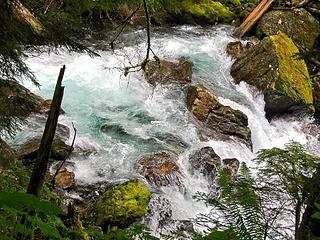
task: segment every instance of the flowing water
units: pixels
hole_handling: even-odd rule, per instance
[[[158,86],[154,88],[147,83],[141,72],[130,73],[128,77],[123,76],[123,67],[130,61],[136,62],[142,59],[145,53],[145,42],[131,40],[140,35],[144,32],[138,31],[126,35],[125,39],[131,39],[127,46],[124,45],[114,53],[107,50],[97,52],[102,56],[92,58],[88,55],[71,53],[61,49],[59,54],[44,54],[27,60],[28,64],[34,72],[42,85],[41,90],[26,82],[28,88],[46,98],[51,98],[60,67],[65,64],[66,70],[64,81],[65,95],[62,104],[66,114],[60,118],[60,122],[70,127],[73,121],[78,131],[75,145],[76,149],[70,160],[72,163],[78,183],[93,183],[101,181],[118,181],[139,176],[134,164],[140,156],[165,150],[170,150],[179,153],[179,159],[186,187],[186,193],[182,194],[175,188],[166,187],[161,189],[161,195],[166,196],[172,206],[174,219],[185,219],[194,218],[197,214],[209,211],[203,203],[197,202],[191,198],[197,191],[208,192],[206,180],[198,176],[192,176],[188,171],[188,156],[191,152],[204,146],[211,146],[222,159],[235,157],[251,166],[251,160],[259,149],[283,146],[292,140],[306,144],[317,154],[318,135],[304,132],[313,120],[308,117],[279,119],[268,122],[264,116],[264,97],[253,88],[243,83],[235,85],[229,72],[233,61],[224,53],[227,42],[235,40],[231,37],[232,27],[226,26],[218,26],[207,29],[183,26],[176,29],[155,31],[152,41],[153,50],[158,56],[173,59],[186,56],[193,64],[193,75],[192,84],[201,83],[216,95],[221,103],[242,111],[248,116],[250,128],[252,132],[253,152],[244,145],[236,141],[227,142],[216,139],[201,142],[191,115],[186,108],[186,89],[178,86]],[[21,133],[17,135],[16,142],[23,141],[27,128]]]

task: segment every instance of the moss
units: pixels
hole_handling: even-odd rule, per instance
[[[147,208],[151,195],[148,189],[138,180],[132,180],[120,185],[114,186],[107,190],[98,200],[95,207],[95,212],[97,216],[97,222],[99,225],[106,226],[111,225],[126,226],[130,224],[134,219],[139,218],[143,216],[147,213]]]
[[[302,101],[314,112],[312,90],[312,83],[304,60],[298,59],[297,54],[300,52],[291,39],[284,33],[279,33],[281,34],[269,36],[274,44],[279,64],[279,78],[274,87],[283,94],[288,96],[297,102]]]
[[[191,14],[197,17],[200,17],[208,19],[219,19],[223,20],[227,22],[232,20],[235,18],[235,14],[230,11],[228,7],[219,2],[215,1],[204,0],[196,2],[192,0],[184,0],[186,1],[181,1],[180,6],[181,11],[187,13]]]

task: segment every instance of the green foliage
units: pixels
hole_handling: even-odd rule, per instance
[[[59,228],[64,228],[62,221],[57,216],[58,214],[62,214],[61,210],[57,207],[49,202],[41,201],[37,198],[35,196],[19,192],[0,192],[0,210],[2,213],[0,219],[0,228],[1,236],[7,239],[15,239],[17,232],[25,237],[34,235],[34,230],[39,230],[42,237],[46,237],[54,239],[62,239],[58,229]]]
[[[315,204],[315,205],[318,211],[314,213],[311,217],[315,219],[319,219],[320,221],[320,204],[316,203]]]
[[[211,233],[218,235],[222,239],[228,234],[235,233],[236,239],[243,240],[247,240],[262,239],[264,232],[265,223],[262,214],[262,208],[261,208],[259,195],[255,192],[255,183],[246,165],[243,163],[240,169],[240,174],[238,178],[234,183],[231,178],[231,177],[225,169],[219,169],[219,181],[221,189],[220,196],[212,196],[202,193],[198,193],[195,197],[199,200],[203,200],[214,207],[214,216],[205,216],[204,220],[219,228],[225,228],[230,230],[224,233],[220,232]]]
[[[269,192],[277,196],[280,194],[285,193],[290,196],[289,200],[293,203],[303,200],[304,190],[308,188],[309,181],[315,172],[317,167],[320,162],[320,158],[311,155],[306,152],[301,144],[294,142],[288,144],[285,149],[274,148],[267,150],[263,150],[259,152],[258,157],[255,161],[258,165],[258,172],[259,170],[258,178],[264,188],[267,188]]]

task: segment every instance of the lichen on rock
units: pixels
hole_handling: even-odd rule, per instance
[[[114,186],[108,189],[97,201],[94,207],[94,210],[96,218],[96,223],[104,228],[115,225],[118,226],[123,227],[127,226],[132,223],[136,219],[142,217],[147,213],[149,201],[150,201],[151,195],[147,187],[144,186],[139,180],[135,179],[124,183],[119,185]]]
[[[320,33],[320,24],[309,12],[302,8],[298,9],[288,10],[273,10],[265,14],[258,23],[256,32],[258,37],[262,38],[262,37],[266,36],[279,34],[281,32],[286,33],[301,50],[305,48],[310,49],[313,45],[315,40]]]
[[[231,73],[236,83],[243,81],[258,88],[264,94],[266,103],[265,108],[267,118],[270,119],[275,115],[291,111],[294,108],[306,108],[314,112],[312,92],[312,83],[304,60],[298,58],[299,51],[291,39],[285,33],[280,33],[277,35],[273,35],[265,38],[258,44],[251,48],[239,59],[235,61],[231,68]]]

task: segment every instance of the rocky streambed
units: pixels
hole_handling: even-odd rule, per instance
[[[6,99],[10,99],[25,116],[29,116],[14,140],[8,140],[14,150],[1,140],[1,152],[9,160],[2,165],[9,165],[17,153],[26,165],[33,165],[50,102],[44,100],[52,95],[56,75],[60,65],[67,64],[67,70],[64,82],[66,89],[59,125],[51,152],[51,173],[55,167],[72,149],[72,154],[59,174],[56,182],[60,192],[72,202],[88,223],[105,228],[109,225],[127,226],[136,221],[148,224],[156,232],[174,225],[183,228],[192,228],[197,214],[209,212],[207,206],[191,198],[197,192],[214,192],[217,188],[217,168],[223,166],[235,178],[241,161],[251,165],[257,151],[264,148],[281,147],[292,140],[305,144],[311,153],[319,155],[319,128],[313,116],[319,111],[319,93],[317,87],[319,77],[310,76],[305,62],[297,57],[299,49],[312,47],[320,31],[319,22],[304,10],[288,11],[277,10],[267,13],[258,24],[256,37],[238,43],[231,35],[233,28],[229,26],[221,26],[204,28],[185,26],[172,29],[158,29],[154,34],[153,44],[155,53],[162,60],[148,62],[145,73],[132,73],[126,78],[119,67],[133,61],[140,61],[145,49],[143,42],[139,41],[131,46],[122,48],[114,52],[101,50],[99,58],[69,53],[62,49],[60,55],[42,55],[38,58],[28,59],[28,63],[37,76],[42,86],[40,90],[27,82],[24,87],[13,81],[1,81],[0,89]],[[78,133],[73,150],[70,146],[72,137],[71,122],[77,127]],[[133,31],[126,36],[132,40],[138,33]],[[34,95],[30,90],[42,96]],[[226,53],[233,53],[233,58]]]

